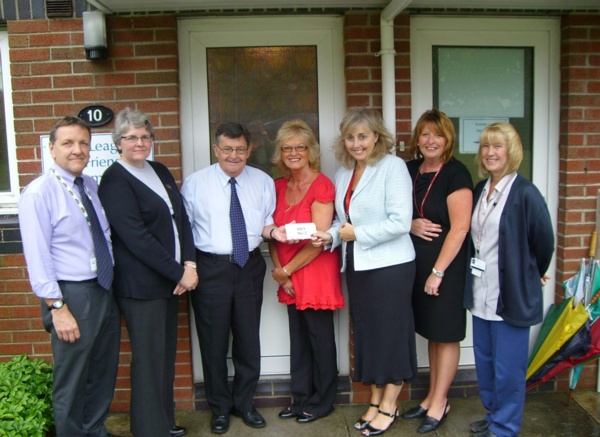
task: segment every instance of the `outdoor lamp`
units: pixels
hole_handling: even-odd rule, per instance
[[[107,42],[105,18],[104,13],[100,11],[84,11],[83,16],[84,46],[86,53],[86,59],[91,60],[105,59],[108,57]]]

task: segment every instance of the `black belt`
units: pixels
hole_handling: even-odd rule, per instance
[[[93,279],[89,279],[80,281],[60,280],[57,280],[58,283],[71,284],[80,284],[93,283],[97,283],[97,278],[91,278]]]
[[[206,252],[200,250],[196,250],[196,254],[201,257],[213,259],[211,260],[215,261],[219,261],[234,262],[233,258],[233,254],[214,254]],[[258,247],[248,253],[250,258],[261,255],[260,247]]]

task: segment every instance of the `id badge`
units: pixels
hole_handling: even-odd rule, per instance
[[[92,257],[91,259],[90,257],[90,267],[93,272],[97,272],[97,262],[96,257]]]
[[[481,277],[486,268],[486,262],[477,258],[473,257],[470,264],[472,274],[477,277]]]

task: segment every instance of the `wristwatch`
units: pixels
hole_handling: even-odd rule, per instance
[[[63,307],[65,303],[62,299],[59,299],[55,301],[48,307],[48,310],[53,311],[51,310],[59,309]]]
[[[442,271],[437,270],[434,268],[432,268],[432,271],[434,275],[440,278],[443,278],[444,276],[444,272]]]

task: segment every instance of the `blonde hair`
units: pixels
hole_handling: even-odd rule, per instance
[[[452,157],[454,148],[456,143],[455,139],[456,137],[455,129],[453,124],[449,117],[444,113],[435,108],[434,108],[423,113],[417,122],[412,135],[409,153],[416,158],[424,158],[419,148],[418,140],[424,129],[427,124],[433,125],[437,134],[441,134],[446,139],[446,146],[443,154],[441,158],[444,164],[450,161]]]
[[[480,142],[478,151],[475,160],[478,166],[478,173],[480,177],[484,178],[490,175],[483,164],[482,151],[483,146],[487,144],[501,144],[506,145],[508,161],[500,176],[501,179],[504,175],[517,171],[523,159],[523,146],[519,135],[515,128],[510,124],[505,122],[496,122],[486,126],[483,130],[480,136]]]
[[[350,110],[343,119],[340,124],[340,135],[334,145],[334,149],[336,157],[345,168],[353,168],[356,162],[346,148],[345,141],[346,134],[362,123],[375,134],[378,138],[372,153],[367,159],[367,164],[372,165],[388,153],[394,146],[394,140],[391,134],[386,128],[380,113],[372,109],[363,108]]]
[[[301,136],[302,140],[308,147],[308,162],[311,169],[316,172],[320,172],[320,150],[318,142],[312,130],[307,123],[302,120],[297,119],[283,123],[278,132],[275,141],[275,150],[271,161],[275,164],[283,175],[287,177],[291,174],[290,170],[284,163],[281,154],[281,147],[292,138],[296,136]]]

